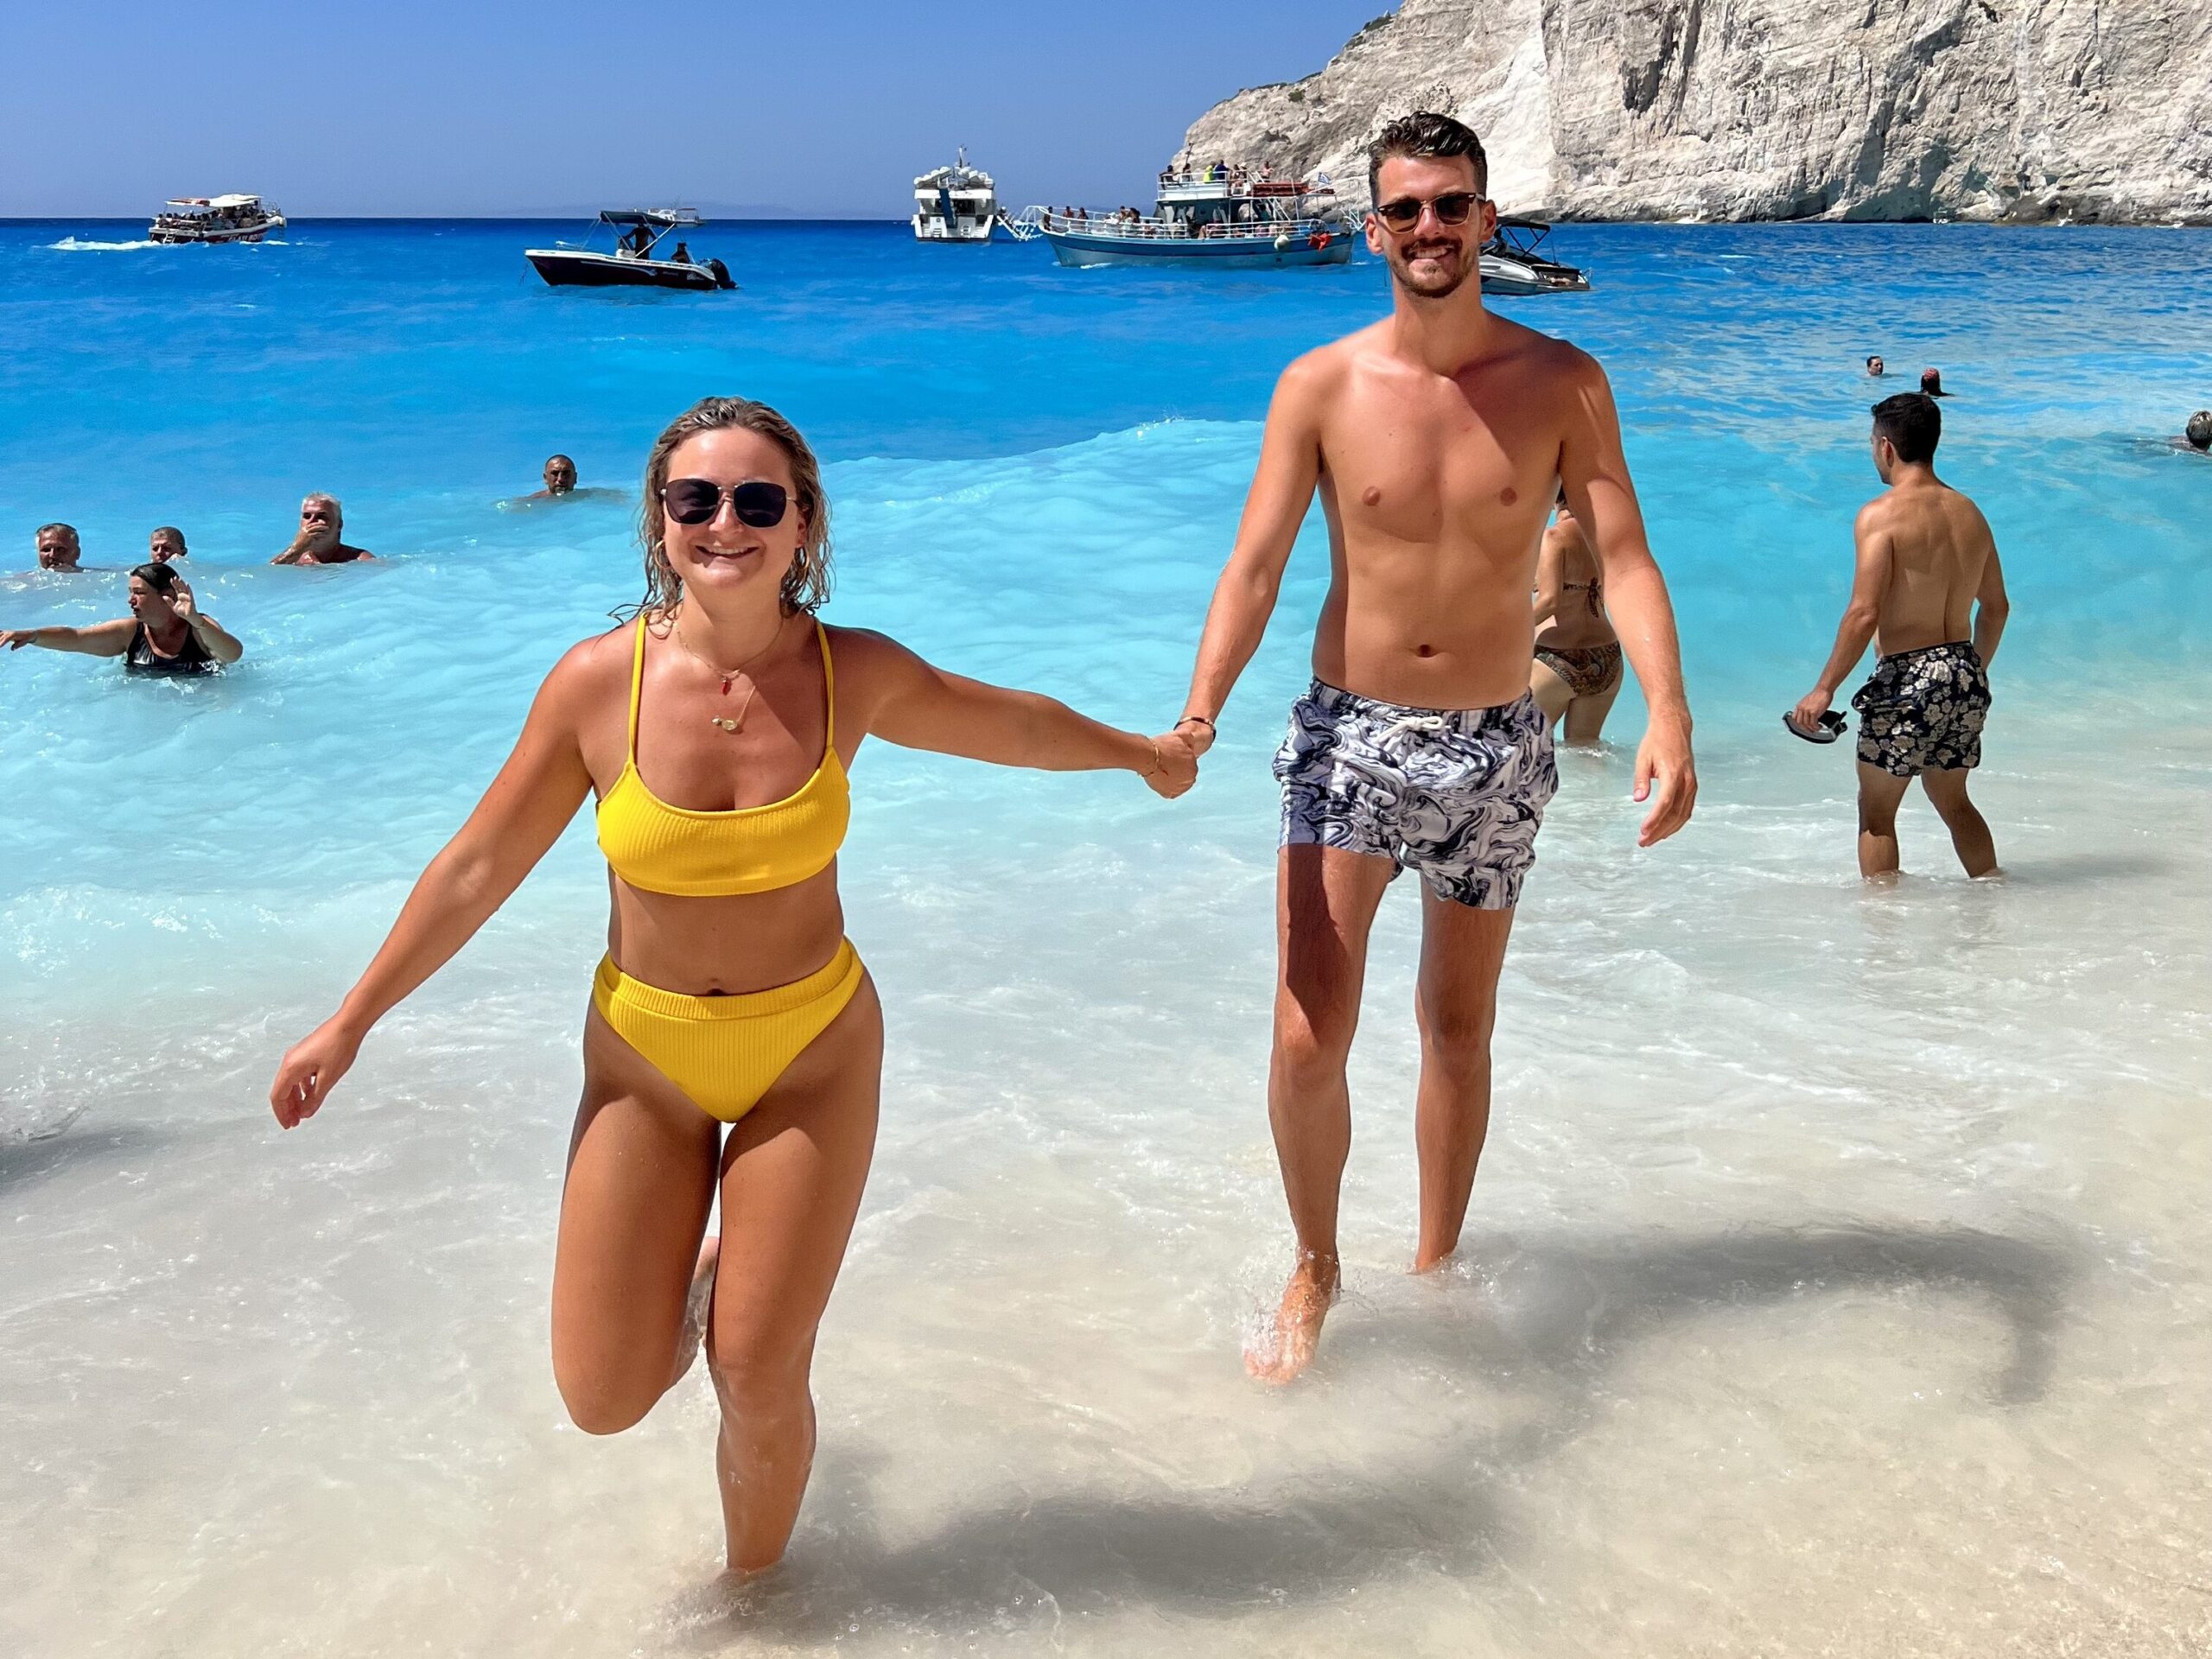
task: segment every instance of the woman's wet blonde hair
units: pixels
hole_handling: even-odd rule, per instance
[[[682,582],[665,551],[662,491],[668,481],[671,455],[689,437],[712,430],[740,429],[757,433],[777,445],[787,458],[795,486],[794,505],[804,518],[804,534],[797,558],[782,582],[779,597],[785,615],[816,612],[829,596],[831,581],[830,513],[816,456],[798,431],[776,409],[744,398],[710,397],[698,402],[668,425],[652,448],[645,472],[639,529],[647,587],[637,611],[654,620],[669,615],[682,599]]]

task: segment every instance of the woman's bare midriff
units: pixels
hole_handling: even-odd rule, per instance
[[[741,995],[793,982],[823,968],[834,957],[845,932],[834,861],[827,869],[791,887],[761,893],[715,896],[670,895],[634,888],[609,874],[613,899],[608,948],[615,964],[630,977],[664,990],[690,995]]]

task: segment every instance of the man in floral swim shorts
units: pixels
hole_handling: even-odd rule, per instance
[[[1967,797],[1967,773],[1980,764],[1982,734],[1991,700],[1987,674],[2009,612],[1999,559],[1987,522],[1971,499],[1937,479],[1931,462],[1941,435],[1940,409],[1923,393],[1894,396],[1874,406],[1872,445],[1875,467],[1889,489],[1861,509],[1856,525],[1857,563],[1853,592],[1821,679],[1787,716],[1800,733],[1817,732],[1837,689],[1873,639],[1879,653],[1874,672],[1852,701],[1859,715],[1859,867],[1868,880],[1892,881],[1898,873],[1896,810],[1916,776],[1948,827],[1961,864],[1971,877],[1999,873],[1989,827]]]

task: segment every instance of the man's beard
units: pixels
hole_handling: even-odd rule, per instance
[[[1421,298],[1440,299],[1448,296],[1478,270],[1479,252],[1461,244],[1452,244],[1447,251],[1440,247],[1427,250],[1440,256],[1434,263],[1443,265],[1449,273],[1446,277],[1416,279],[1410,271],[1415,253],[1392,248],[1388,263],[1397,283],[1409,292]]]

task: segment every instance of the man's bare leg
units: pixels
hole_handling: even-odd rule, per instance
[[[1900,869],[1895,816],[1910,782],[1861,760],[1858,766],[1859,788],[1858,855],[1861,875],[1869,880],[1887,884],[1895,880]]]
[[[1420,1177],[1420,1230],[1414,1270],[1427,1273],[1441,1264],[1457,1247],[1490,1120],[1491,1073],[1491,1053],[1498,981],[1515,912],[1512,909],[1488,910],[1461,905],[1424,890],[1423,943],[1416,1006],[1423,1052],[1415,1123]]]
[[[1279,976],[1269,1083],[1269,1116],[1297,1243],[1298,1257],[1279,1305],[1268,1351],[1247,1353],[1247,1367],[1255,1377],[1279,1384],[1294,1379],[1310,1363],[1340,1280],[1337,1224],[1341,1179],[1351,1139],[1345,1066],[1357,1020],[1370,929],[1394,868],[1387,860],[1333,849],[1297,845],[1279,855],[1278,912]]]
[[[1962,769],[1925,771],[1921,780],[1930,801],[1949,830],[1956,853],[1966,873],[1975,879],[1999,873],[1993,838],[1986,820],[1970,801],[1967,792],[1968,771]]]

